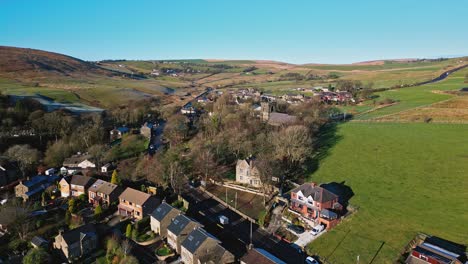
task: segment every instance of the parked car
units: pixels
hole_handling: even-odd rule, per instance
[[[312,257],[310,256],[306,258],[305,263],[308,264],[319,264],[319,262],[315,259]]]
[[[316,225],[316,226],[312,228],[311,233],[311,234],[315,236],[317,235],[325,229],[325,226],[323,225]]]
[[[302,226],[294,225],[289,225],[288,228],[298,234],[300,234],[304,233],[305,230],[304,229]]]
[[[223,225],[225,225],[229,224],[229,218],[223,215],[220,215],[218,218],[220,223]]]

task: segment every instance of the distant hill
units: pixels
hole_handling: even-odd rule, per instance
[[[56,53],[32,49],[0,46],[0,76],[9,77],[17,77],[21,76],[26,77],[36,77],[43,76],[45,72],[48,75],[52,74],[56,75],[71,76],[94,74],[102,74],[110,76],[114,73],[98,67],[92,63],[68,56]]]

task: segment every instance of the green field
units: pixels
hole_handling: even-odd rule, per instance
[[[454,73],[445,80],[435,83],[416,87],[412,87],[397,89],[376,93],[379,97],[376,101],[381,101],[387,98],[398,101],[398,104],[392,106],[383,108],[369,113],[356,116],[356,119],[364,120],[378,118],[387,115],[409,110],[413,108],[425,106],[455,97],[453,95],[437,93],[434,91],[456,91],[468,85],[464,81],[464,76],[468,73],[468,69],[464,69]],[[370,107],[349,107],[346,110],[364,111],[369,110]],[[366,101],[367,106],[372,102]]]
[[[468,244],[468,125],[427,124],[421,123],[406,124],[386,123],[347,123],[338,126],[337,141],[320,162],[318,170],[310,176],[310,180],[318,182],[342,182],[351,188],[354,194],[350,201],[359,210],[334,229],[309,245],[308,250],[309,254],[316,254],[332,263],[354,263],[358,254],[362,263],[370,263],[374,257],[373,263],[392,263],[396,260],[406,244],[419,232],[435,235],[463,244]]]

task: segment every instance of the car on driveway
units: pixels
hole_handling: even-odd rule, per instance
[[[325,228],[323,225],[316,225],[316,226],[312,228],[311,233],[311,234],[315,236],[322,232]]]
[[[305,263],[308,264],[319,264],[319,262],[315,259],[312,257],[310,256],[306,258]]]
[[[304,233],[305,230],[304,227],[296,225],[289,225],[288,228],[289,229],[298,234],[300,234]]]

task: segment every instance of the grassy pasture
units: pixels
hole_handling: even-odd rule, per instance
[[[359,210],[330,232],[319,238],[308,246],[309,253],[321,256],[333,263],[354,263],[358,254],[362,263],[386,263],[393,263],[403,248],[418,231],[442,237],[463,244],[468,244],[468,191],[468,137],[468,125],[414,123],[410,124],[384,123],[346,123],[338,127],[338,141],[328,152],[328,156],[322,159],[317,170],[310,176],[310,180],[318,182],[343,182],[353,190],[354,195],[349,202]]]

